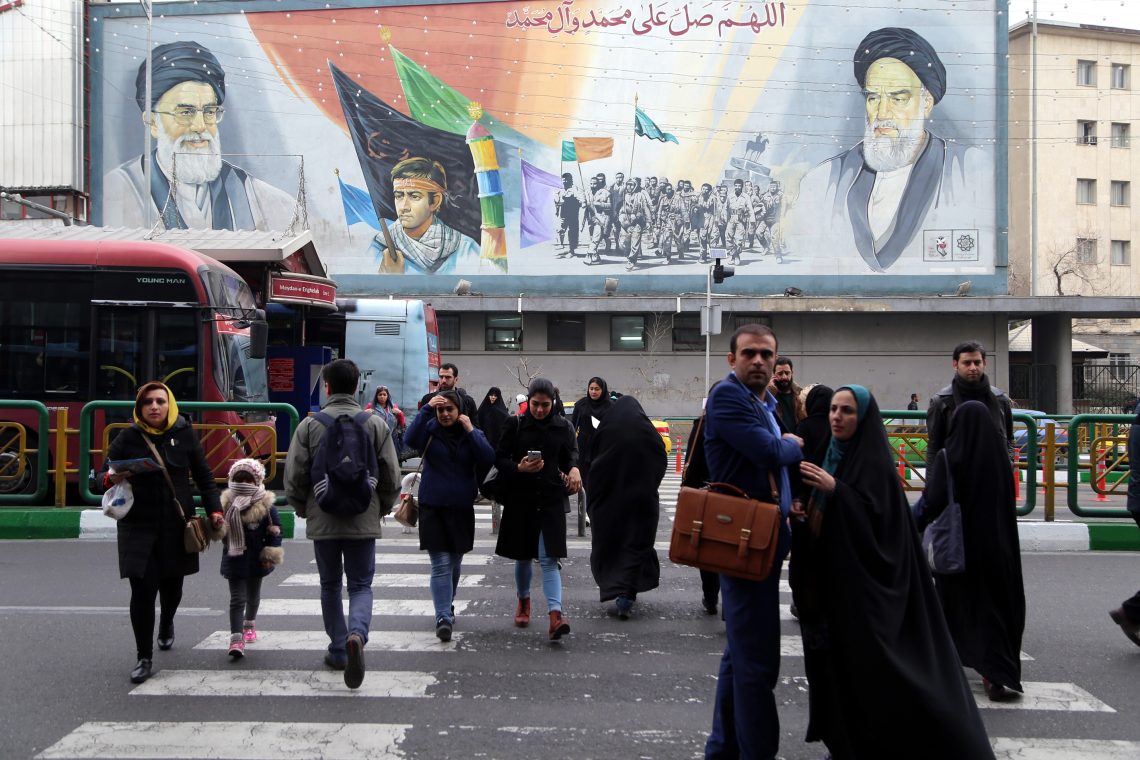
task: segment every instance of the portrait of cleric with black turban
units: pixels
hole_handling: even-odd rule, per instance
[[[935,135],[928,127],[928,120],[948,90],[947,71],[938,54],[926,39],[908,28],[884,28],[869,33],[856,47],[853,58],[854,79],[862,91],[865,114],[863,141],[816,166],[803,177],[792,219],[807,219],[804,230],[819,229],[819,221],[830,219],[829,239],[845,249],[853,244],[866,265],[844,271],[885,272],[901,261],[920,264],[931,259],[924,249],[924,233],[934,229],[961,230],[978,227],[979,204],[992,206],[975,182],[985,174],[979,149]],[[804,255],[834,255],[820,250],[818,240],[814,250],[803,250]],[[977,241],[977,233],[969,230],[961,240]],[[934,257],[946,250],[943,244]]]
[[[139,67],[135,83],[136,101],[154,140],[151,159],[155,161],[149,188],[145,181],[145,156],[139,155],[109,172],[104,179],[104,226],[147,227],[161,218],[167,229],[286,230],[293,216],[296,201],[291,195],[261,180],[222,158],[221,126],[228,109],[238,105],[226,103],[225,73],[216,57],[205,47],[189,40],[156,46],[152,53],[151,103],[146,103],[145,60]]]

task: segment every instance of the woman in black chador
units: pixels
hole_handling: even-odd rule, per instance
[[[492,448],[496,447],[502,435],[504,427],[510,418],[510,413],[505,403],[500,388],[491,386],[478,408],[475,422],[477,426],[484,434]]]
[[[584,483],[588,475],[590,464],[590,441],[597,427],[613,405],[607,383],[604,379],[596,376],[589,379],[587,390],[587,395],[578,400],[574,405],[571,417],[571,422],[576,433],[579,452],[579,465]],[[587,499],[589,494],[587,487]]]
[[[1020,652],[1026,612],[1016,515],[1013,474],[1004,439],[997,433],[985,404],[970,400],[958,407],[954,414],[952,431],[943,450],[947,457],[937,457],[929,470],[925,492],[925,508],[918,525],[920,530],[945,510],[948,498],[948,464],[956,499],[961,506],[966,572],[954,575],[934,574],[946,621],[963,665],[976,669],[983,677],[986,694],[993,701],[1015,699],[1022,690]]]
[[[586,486],[592,530],[591,571],[600,591],[600,602],[615,599],[619,617],[627,619],[637,594],[658,587],[660,571],[658,558],[654,548],[659,518],[659,489],[667,464],[662,439],[636,399],[630,396],[624,396],[613,404],[591,438],[591,465]]]
[[[813,608],[800,607],[806,669],[810,685],[807,741],[824,741],[835,760],[899,760],[921,757],[925,760],[994,760],[993,752],[949,633],[895,466],[877,403],[862,386],[844,386],[835,391],[830,408],[831,441],[822,467],[806,461],[800,464],[804,480],[815,489],[807,510],[815,546],[809,558],[796,557],[815,566],[802,577],[819,586],[801,599],[814,599]]]

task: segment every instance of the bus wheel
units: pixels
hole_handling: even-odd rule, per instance
[[[38,455],[33,452],[38,445],[34,437],[29,435],[27,441],[27,448],[23,456],[24,464],[23,472],[17,477],[13,477],[19,468],[20,453],[8,447],[14,443],[15,433],[0,442],[0,496],[34,493],[36,484],[36,470],[38,463]]]

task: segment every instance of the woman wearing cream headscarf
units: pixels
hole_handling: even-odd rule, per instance
[[[148,439],[158,451],[174,485],[174,494],[161,470],[133,474],[129,472],[108,474],[107,480],[117,483],[128,477],[134,494],[134,506],[117,524],[117,534],[120,576],[129,579],[131,587],[130,616],[136,642],[138,662],[131,674],[131,682],[142,683],[152,675],[155,598],[160,602],[158,641],[160,650],[169,650],[174,644],[173,619],[182,595],[183,577],[198,572],[198,555],[185,552],[183,541],[184,525],[195,509],[189,481],[192,476],[215,528],[220,527],[223,519],[217,486],[198,437],[189,423],[178,414],[177,402],[169,388],[160,382],[148,382],[139,389],[134,406],[134,424],[114,438],[107,452],[107,461],[154,458]],[[176,513],[181,506],[182,518]]]

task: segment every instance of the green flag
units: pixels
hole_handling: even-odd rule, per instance
[[[575,145],[573,140],[562,140],[561,161],[568,162],[576,161],[577,159]]]
[[[679,144],[678,140],[674,135],[662,131],[654,121],[640,108],[635,106],[635,134],[639,136],[644,136],[651,139]]]

